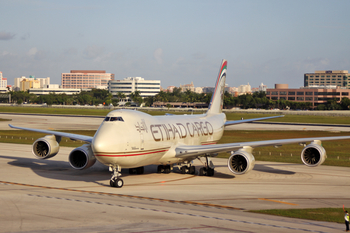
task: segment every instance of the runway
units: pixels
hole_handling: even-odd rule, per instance
[[[143,175],[129,175],[127,170],[123,171],[124,188],[118,189],[109,187],[110,173],[106,167],[98,163],[86,170],[80,171],[72,169],[68,162],[68,155],[73,148],[61,147],[59,154],[49,160],[38,160],[31,154],[31,145],[24,145],[0,143],[0,203],[1,209],[0,232],[337,232],[344,229],[344,224],[321,222],[264,215],[247,212],[248,210],[332,207],[341,208],[343,204],[350,207],[350,177],[349,168],[326,166],[311,168],[298,164],[263,162],[257,161],[254,170],[244,176],[234,176],[228,171],[226,159],[213,158],[216,174],[212,177],[180,174],[175,168],[171,174],[156,174],[156,166],[147,166]],[[61,117],[46,117],[47,121],[41,122],[37,119],[20,116],[11,123],[19,126],[30,127],[48,127],[52,128],[80,126],[85,127],[92,122],[91,129],[98,126],[102,119],[66,118],[63,122]],[[198,169],[202,164],[196,160],[195,165]],[[75,119],[80,120],[70,123]],[[28,122],[34,123],[28,126]]]

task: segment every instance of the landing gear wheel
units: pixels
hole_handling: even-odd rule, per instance
[[[201,167],[203,168],[200,168],[199,172],[199,176],[205,176],[207,173],[207,169],[205,167]]]
[[[189,174],[194,175],[195,173],[195,166],[190,166],[189,169]]]
[[[157,173],[163,173],[164,171],[164,166],[163,165],[159,165],[157,169]]]
[[[187,168],[184,166],[182,166],[181,169],[181,174],[186,174],[187,172]]]
[[[170,165],[166,165],[165,167],[164,165],[164,173],[168,174],[168,172],[169,174],[171,170]]]
[[[124,183],[123,180],[118,176],[121,176],[121,167],[118,165],[116,165],[112,166],[112,164],[109,168],[109,170],[113,172],[112,177],[110,180],[110,186],[113,187],[120,188],[122,187]],[[132,172],[134,171],[132,170],[128,170]]]
[[[120,178],[115,179],[117,180],[110,180],[110,186],[113,187],[120,188],[122,187],[124,183],[122,179]]]
[[[210,168],[208,168],[207,171],[207,176],[214,176],[214,169]]]

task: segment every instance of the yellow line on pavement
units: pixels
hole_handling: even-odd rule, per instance
[[[37,188],[49,189],[67,191],[77,192],[84,193],[95,194],[113,196],[132,198],[135,198],[145,200],[149,200],[167,202],[171,203],[186,204],[210,207],[227,209],[236,210],[243,210],[245,209],[228,206],[214,204],[189,201],[181,201],[166,199],[148,197],[138,196],[123,194],[119,194],[103,192],[94,191],[80,190],[67,188],[63,188],[44,186],[35,185],[18,183],[13,182],[1,181],[0,182],[0,183],[4,184],[15,185],[30,187]]]
[[[269,201],[283,204],[290,205],[294,205],[295,206],[299,204],[297,204],[286,202],[275,200],[264,198],[258,198],[258,200]]]

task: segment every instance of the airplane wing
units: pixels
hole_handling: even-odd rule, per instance
[[[46,130],[35,129],[29,128],[20,127],[14,126],[10,124],[9,123],[9,127],[22,130],[37,132],[41,133],[54,135],[58,136],[65,137],[75,140],[79,140],[91,143],[93,138],[94,137],[89,136],[74,134],[61,132]]]
[[[247,146],[253,148],[267,146],[280,146],[284,144],[302,143],[311,142],[317,140],[323,141],[332,140],[339,140],[350,139],[350,136],[338,136],[336,137],[325,137],[305,138],[285,139],[275,140],[257,141],[247,142],[229,143],[225,144],[205,145],[187,145],[179,146],[175,149],[176,153],[176,157],[183,158],[189,158],[187,159],[195,158],[201,155],[206,154],[221,152],[228,152],[237,150]]]
[[[256,121],[258,121],[270,119],[282,117],[284,117],[284,115],[280,115],[278,116],[265,117],[261,118],[255,118],[243,120],[230,121],[226,121],[225,124],[225,126],[238,124],[251,122]]]

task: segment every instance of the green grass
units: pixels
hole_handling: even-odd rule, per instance
[[[74,109],[63,108],[39,107],[20,107],[0,106],[0,112],[9,113],[21,113],[44,114],[52,114],[75,115],[83,115],[100,116],[104,116],[110,112],[110,109]],[[350,124],[349,117],[337,116],[325,116],[303,115],[284,115],[286,117],[269,120],[267,121],[278,122],[303,123],[332,124]],[[245,119],[262,117],[273,116],[277,114],[250,113],[238,112],[234,112],[232,113],[226,113],[227,119],[230,120],[238,120],[243,117]],[[163,115],[167,112],[173,114],[191,114],[191,112],[176,111],[176,109],[153,110],[140,109],[145,112],[151,115]],[[195,114],[200,114],[196,112]]]
[[[303,219],[308,219],[310,220],[323,221],[340,223],[344,223],[344,212],[342,208],[317,208],[313,209],[280,209],[262,210],[258,210],[248,211],[250,212],[280,216],[287,217]]]
[[[45,134],[39,133],[20,130],[0,130],[0,142],[4,143],[8,143],[29,144],[33,144],[36,139],[37,141],[37,139],[45,136]],[[67,138],[62,138],[62,141],[60,142],[60,146],[71,147],[78,147],[87,143],[80,141],[74,141]],[[63,132],[78,134],[90,136],[94,136],[95,132],[94,130],[66,130]]]
[[[256,141],[273,139],[313,137],[326,136],[342,136],[349,135],[349,133],[319,132],[320,131],[226,131],[219,143],[227,143],[251,141]],[[300,156],[303,147],[298,144],[291,144],[289,145],[284,145],[280,148],[268,147],[261,147],[257,148],[252,152],[257,161],[267,161],[293,163],[302,163]],[[338,140],[336,141],[326,141],[322,143],[327,152],[327,158],[323,165],[327,165],[350,167],[349,140]],[[2,130],[0,133],[0,142],[10,143],[31,144],[37,139],[45,136],[44,134],[19,130]],[[79,141],[73,141],[64,137],[60,144],[61,146],[76,147],[86,143]],[[95,132],[94,130],[64,130],[65,132],[91,136],[93,136]],[[227,158],[231,155],[228,153],[220,153],[218,157]]]
[[[0,121],[12,121],[12,119],[6,119],[0,118]]]
[[[350,119],[349,117],[341,116],[334,116],[302,115],[286,115],[283,117],[267,121],[278,122],[299,123],[324,124],[343,124],[347,125],[350,124]],[[262,117],[273,116],[275,115],[270,114],[248,113],[242,113],[237,112],[233,113],[226,113],[226,116],[228,120],[238,120],[242,118],[242,117],[245,119]]]
[[[350,134],[345,132],[340,133],[332,132],[308,131],[231,131],[225,131],[219,143],[228,143],[254,141],[269,140],[279,139],[298,138],[336,136],[346,136]],[[273,146],[255,148],[253,152],[254,157],[259,161],[269,161],[293,163],[302,163],[300,156],[303,147],[298,144],[288,144],[278,148],[271,147]],[[341,166],[350,167],[349,140],[335,140],[333,141],[325,141],[321,143],[327,151],[327,158],[323,165]],[[218,157],[227,158],[231,155],[228,153],[219,153]]]

